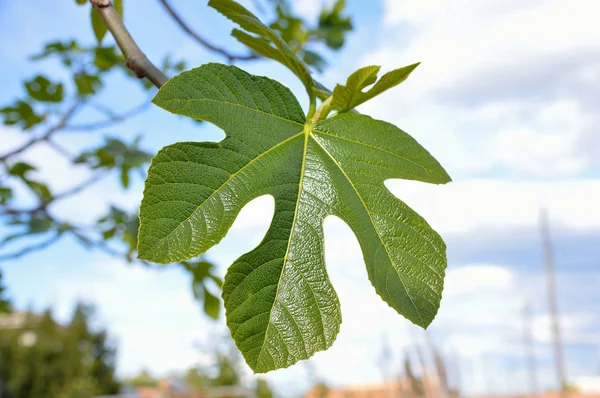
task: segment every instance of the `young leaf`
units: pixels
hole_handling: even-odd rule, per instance
[[[233,36],[259,54],[265,57],[278,61],[290,69],[303,83],[311,99],[314,98],[313,87],[314,84],[311,76],[306,66],[289,47],[285,41],[272,29],[264,24],[253,14],[248,10],[233,0],[210,0],[208,4],[222,14],[237,24],[243,29],[248,32],[257,35],[258,37],[246,34],[238,30],[232,32]],[[271,47],[271,43],[276,47]]]
[[[297,100],[287,88],[270,79],[251,75],[233,66],[208,64],[179,75],[164,84],[153,102],[171,112],[210,122],[223,129],[228,137],[219,143],[185,142],[167,146],[153,159],[146,182],[140,215],[139,257],[153,262],[168,263],[197,257],[222,239],[241,209],[254,198],[268,194],[275,198],[275,213],[269,230],[258,247],[235,261],[226,274],[223,290],[227,322],[236,344],[254,372],[265,372],[291,365],[329,347],[337,335],[341,321],[340,304],[326,273],[322,225],[326,215],[334,215],[345,221],[355,233],[361,246],[370,279],[378,294],[391,306],[414,323],[426,327],[433,319],[439,306],[446,263],[444,242],[421,217],[388,191],[384,184],[386,179],[401,178],[439,184],[449,182],[450,178],[436,160],[410,136],[393,125],[362,115],[344,114],[313,124],[304,116]]]
[[[104,37],[108,31],[106,25],[103,20],[99,13],[91,6],[91,22],[94,34],[96,38],[99,45],[101,44]],[[113,0],[113,5],[120,16],[123,17],[123,4],[122,0]]]
[[[369,66],[359,69],[349,76],[345,85],[337,85],[334,90],[331,105],[332,109],[337,110],[341,113],[346,112],[371,99],[406,80],[419,63],[391,71],[382,76],[380,80],[375,83],[380,66]],[[366,87],[374,83],[376,84],[366,92],[361,91]]]
[[[99,13],[92,6],[90,15],[92,28],[97,41],[99,46],[101,44],[104,37],[108,31],[106,25],[102,19]]]

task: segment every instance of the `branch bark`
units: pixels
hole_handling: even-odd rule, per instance
[[[140,78],[146,78],[152,82],[158,88],[162,87],[167,81],[168,77],[161,71],[149,60],[136,43],[125,26],[119,14],[110,1],[111,0],[90,0],[94,8],[99,14],[108,28],[125,57],[127,66]]]

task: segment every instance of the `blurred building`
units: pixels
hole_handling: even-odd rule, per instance
[[[214,387],[204,392],[191,392],[184,383],[176,379],[162,379],[156,387],[140,387],[136,388],[131,386],[125,386],[120,394],[115,396],[103,396],[94,398],[255,398],[255,391],[251,389],[239,386],[232,386]]]
[[[430,397],[447,397],[450,395],[442,394],[439,383],[435,378],[430,378],[426,381],[421,379],[405,380],[375,384],[354,385],[334,388],[329,388],[322,384],[315,385],[303,398],[384,398],[415,397],[421,396]],[[451,394],[450,396],[455,396],[455,394]]]

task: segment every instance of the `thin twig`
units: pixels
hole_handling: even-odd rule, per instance
[[[52,126],[43,134],[30,140],[21,146],[1,156],[0,157],[0,162],[6,162],[10,158],[16,155],[21,153],[26,150],[33,145],[39,142],[49,140],[53,134],[65,127],[67,123],[72,117],[80,106],[82,102],[78,100],[63,116],[58,122],[58,123]]]
[[[66,198],[77,194],[88,188],[101,180],[109,175],[108,173],[98,173],[90,178],[75,186],[54,196],[49,203],[52,203]]]
[[[129,110],[120,114],[112,113],[107,119],[93,122],[86,124],[78,124],[68,125],[64,127],[64,131],[91,131],[104,128],[110,127],[114,125],[122,122],[147,110],[151,104],[149,100],[144,101],[144,102]],[[107,113],[104,110],[103,113]],[[94,105],[95,107],[99,105]]]
[[[123,253],[116,250],[107,245],[105,241],[95,240],[87,236],[82,232],[82,228],[74,228],[69,231],[70,232],[85,245],[91,248],[95,248],[100,250],[112,256],[121,258],[126,257],[126,253]]]
[[[48,139],[46,142],[48,145],[58,153],[71,161],[73,161],[74,157],[75,157],[72,153],[52,139]]]
[[[167,0],[158,0],[160,2],[178,25],[192,38],[198,43],[209,50],[224,56],[230,63],[234,61],[244,61],[255,60],[260,58],[257,54],[253,53],[245,55],[241,55],[233,54],[224,49],[213,44],[208,41],[192,29],[171,6]]]
[[[25,256],[33,251],[42,250],[50,246],[56,242],[60,239],[61,235],[57,233],[50,238],[41,242],[31,245],[22,248],[16,251],[2,255],[0,255],[0,261],[5,261],[18,259]]]
[[[34,214],[38,212],[46,212],[49,205],[77,194],[88,188],[102,179],[109,175],[109,173],[99,173],[80,183],[60,193],[55,195],[47,201],[41,201],[38,206],[27,209],[4,207],[0,212],[0,216],[14,216],[22,214]]]
[[[155,86],[160,88],[168,81],[168,77],[153,64],[140,49],[124,25],[120,15],[109,0],[89,0],[101,17],[114,38],[126,59],[126,65],[140,78],[146,78],[152,82]]]

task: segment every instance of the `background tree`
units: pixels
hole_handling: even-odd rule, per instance
[[[137,375],[131,378],[125,379],[124,383],[127,385],[139,388],[140,387],[157,387],[159,384],[159,380],[151,375],[151,374],[148,370],[144,369]]]
[[[273,398],[274,396],[273,392],[270,387],[268,383],[265,379],[259,377],[256,381],[256,396],[259,398]]]
[[[11,304],[7,297],[6,296],[5,290],[6,290],[5,286],[3,284],[2,273],[0,270],[0,313],[5,313],[10,312],[11,308]]]
[[[120,386],[115,377],[115,358],[116,350],[109,341],[106,330],[91,328],[93,306],[78,304],[68,325],[62,325],[56,321],[51,311],[47,310],[41,315],[30,313],[20,313],[13,315],[19,325],[11,329],[0,329],[0,398],[41,398],[50,396],[61,398],[75,398],[114,394],[118,392]]]

